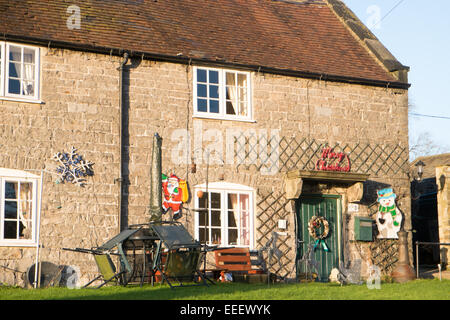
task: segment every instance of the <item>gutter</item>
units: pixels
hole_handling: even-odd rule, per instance
[[[119,233],[123,230],[122,223],[124,215],[123,204],[123,186],[124,178],[123,180],[124,172],[123,142],[124,120],[123,112],[124,114],[123,101],[124,92],[123,87],[123,70],[129,58],[129,55],[126,51],[123,56],[123,60],[121,61],[120,65],[117,69],[119,72],[119,107],[120,111],[119,116],[119,134],[120,140],[119,145],[120,149],[119,154],[120,163],[119,178],[115,180],[117,180],[119,184],[119,204],[118,225],[118,229]]]
[[[392,82],[361,78],[326,74],[292,70],[290,69],[280,69],[257,65],[233,63],[218,59],[212,59],[184,56],[186,55],[176,55],[176,56],[157,54],[139,51],[127,50],[130,57],[138,57],[143,59],[184,64],[188,65],[194,63],[199,64],[216,66],[221,65],[221,66],[257,72],[295,77],[318,80],[323,80],[333,82],[346,83],[407,90],[412,85],[402,81],[394,81]],[[119,48],[101,47],[97,46],[58,41],[45,40],[29,37],[21,37],[6,35],[4,37],[5,41],[13,41],[49,47],[102,54],[108,55],[121,56],[126,50]]]

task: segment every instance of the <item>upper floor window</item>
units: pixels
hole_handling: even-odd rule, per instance
[[[39,96],[38,94],[39,84],[39,48],[31,46],[22,45],[5,42],[0,42],[0,97],[15,98],[30,100],[37,100]]]
[[[194,116],[222,119],[237,120],[252,120],[251,99],[250,73],[248,72],[199,67],[194,67]]]
[[[0,245],[34,245],[36,241],[37,199],[37,187],[39,177],[19,170],[4,169],[0,168]]]

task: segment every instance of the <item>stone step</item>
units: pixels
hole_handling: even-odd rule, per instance
[[[437,269],[425,270],[423,271],[419,269],[419,278],[430,279],[438,279],[440,278],[440,274],[438,269],[436,268]],[[450,270],[443,270],[441,273],[442,280],[443,279],[450,279]]]

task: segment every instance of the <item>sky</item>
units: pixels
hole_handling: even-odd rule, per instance
[[[409,78],[410,87],[409,92],[409,133],[410,147],[419,141],[426,145],[430,154],[445,153],[450,153],[450,26],[450,0],[434,0],[430,1],[416,0],[342,0],[402,64],[410,67]]]

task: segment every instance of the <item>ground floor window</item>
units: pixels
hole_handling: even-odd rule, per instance
[[[227,183],[212,183],[206,189],[206,185],[196,187],[195,198],[196,213],[195,224],[195,231],[196,239],[202,243],[206,243],[212,245],[245,247],[251,247],[253,242],[253,219],[254,215],[253,202],[253,190],[245,186]]]
[[[38,177],[18,170],[0,169],[0,245],[8,245],[33,244],[35,241],[37,197],[37,191]]]

